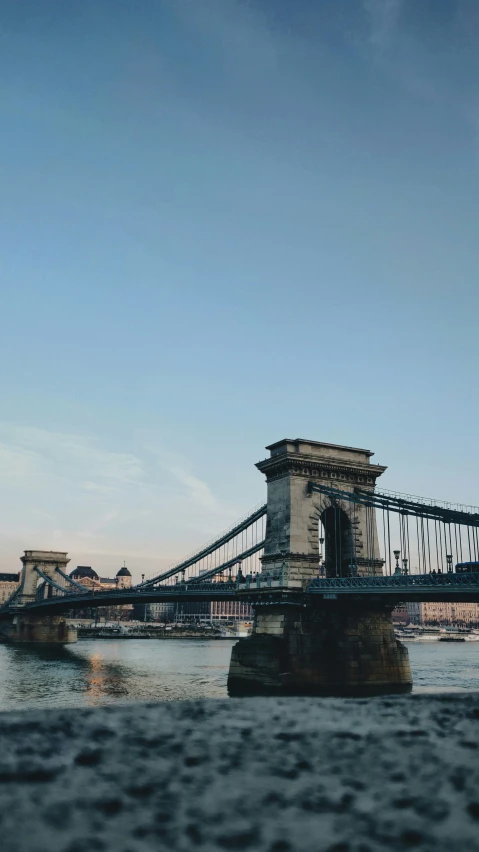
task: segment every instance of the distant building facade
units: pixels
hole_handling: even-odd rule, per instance
[[[421,607],[420,616],[420,623],[426,626],[440,626],[479,627],[479,605],[475,603],[462,603],[458,602],[450,603],[437,603],[425,602],[418,605]]]
[[[216,621],[218,620],[227,622],[236,621],[252,621],[254,615],[252,606],[240,601],[211,601],[211,620]]]
[[[110,578],[100,577],[94,569],[90,566],[77,566],[69,575],[72,579],[89,589],[94,590],[104,591],[112,589],[118,589],[131,588],[132,584],[131,574],[125,565],[119,570],[114,578]]]
[[[253,611],[251,605],[238,601],[200,601],[188,603],[153,603],[146,605],[146,619],[159,622],[192,621],[208,623],[215,621],[233,622],[238,621],[253,621]]]
[[[90,566],[77,566],[70,574],[71,579],[84,586],[91,591],[103,591],[132,588],[132,577],[128,568],[124,565],[117,573],[114,578],[100,577],[94,569]],[[129,618],[133,609],[133,605],[127,604],[118,606],[98,607],[104,612],[104,616],[111,619],[125,618]]]
[[[393,624],[400,624],[407,625],[410,621],[410,615],[406,604],[402,604],[395,607],[392,613],[392,618]]]
[[[4,572],[0,574],[0,605],[6,602],[16,590],[18,588],[20,579],[20,573],[10,573]]]
[[[159,603],[151,603],[143,606],[146,611],[146,619],[151,621],[160,622],[171,622],[175,620],[175,612],[176,606],[174,603],[164,602]]]
[[[393,611],[393,621],[397,623],[409,623],[420,626],[453,626],[474,628],[479,627],[479,604],[473,603],[463,603],[459,602],[449,603],[423,602],[418,603],[414,602],[396,607]]]

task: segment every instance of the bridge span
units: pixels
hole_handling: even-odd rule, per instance
[[[202,601],[226,601],[243,600],[264,605],[278,601],[299,600],[298,592],[291,593],[273,581],[260,578],[242,582],[215,582],[179,583],[171,586],[137,587],[127,590],[97,592],[77,591],[45,598],[17,608],[8,605],[0,610],[0,620],[10,619],[13,610],[49,614],[58,614],[82,609],[133,604],[166,603],[192,603]],[[350,603],[355,601],[360,606],[363,600],[374,598],[394,608],[400,603],[429,601],[444,602],[464,602],[479,603],[479,573],[451,573],[443,575],[409,575],[337,578],[317,578],[309,583],[300,596],[303,602],[312,604],[321,600],[349,599]]]
[[[136,603],[242,600],[255,606],[254,635],[239,642],[233,649],[229,680],[230,692],[307,692],[333,694],[409,690],[412,682],[407,651],[394,637],[390,612],[400,601],[479,602],[479,510],[474,507],[447,503],[378,489],[375,482],[387,468],[371,463],[371,451],[298,439],[285,439],[269,446],[270,456],[256,465],[267,480],[267,500],[228,530],[178,564],[132,588],[103,591],[88,589],[66,573],[67,555],[26,551],[19,589],[0,609],[0,623],[9,624],[12,641],[69,641],[63,614],[85,608]]]

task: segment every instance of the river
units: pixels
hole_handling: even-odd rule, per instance
[[[81,640],[67,647],[31,647],[0,644],[0,707],[1,711],[47,707],[70,707],[91,706],[120,702],[179,700],[195,698],[227,698],[226,684],[232,641],[175,639],[165,640],[109,640]],[[415,693],[479,690],[479,642],[453,643],[408,643]]]

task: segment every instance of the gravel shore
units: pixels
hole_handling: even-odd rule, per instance
[[[0,842],[4,852],[142,852],[153,850],[239,850],[249,852],[364,852],[376,850],[413,849],[439,851],[479,850],[479,694],[363,699],[260,698],[115,706],[86,710],[39,711],[0,714]]]

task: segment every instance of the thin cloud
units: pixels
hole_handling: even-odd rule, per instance
[[[178,484],[182,486],[181,493],[200,510],[228,515],[233,511],[219,500],[214,494],[209,484],[192,473],[189,469],[188,461],[181,455],[164,449],[161,445],[148,443],[145,447],[154,457],[162,470],[170,476]]]
[[[0,564],[10,571],[12,552],[18,549],[16,557],[25,549],[67,550],[73,561],[90,553],[89,561],[95,564],[97,556],[106,572],[109,556],[129,558],[133,572],[136,557],[153,565],[169,564],[205,541],[243,512],[244,508],[220,501],[209,484],[192,472],[190,462],[182,455],[165,449],[155,440],[153,447],[140,438],[134,452],[108,450],[99,440],[91,437],[0,422],[0,474],[3,486],[0,495],[0,534],[4,543],[0,555]]]
[[[210,509],[217,508],[218,503],[207,483],[203,481],[179,467],[174,465],[170,469],[171,474],[181,483],[186,487],[188,493],[194,501],[203,508]]]
[[[137,484],[143,480],[145,475],[140,459],[133,454],[103,450],[97,441],[87,437],[39,429],[34,427],[14,426],[7,424],[0,424],[0,463],[3,476],[18,478],[41,474],[77,480],[78,474],[92,485],[111,484]]]

